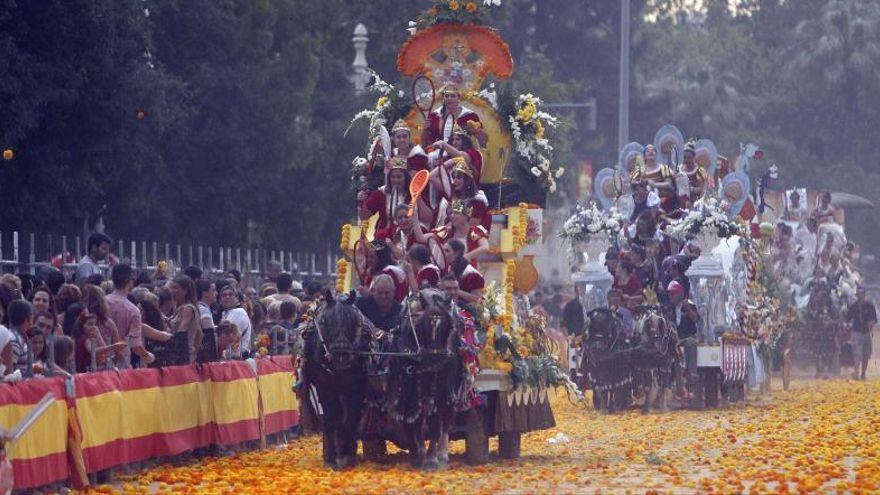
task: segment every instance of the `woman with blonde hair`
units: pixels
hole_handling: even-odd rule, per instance
[[[87,309],[90,314],[95,316],[97,325],[103,341],[108,345],[126,341],[120,335],[117,326],[110,316],[105,294],[104,290],[97,286],[89,284],[82,286],[82,304]],[[123,358],[123,352],[118,350],[115,362],[120,363]]]

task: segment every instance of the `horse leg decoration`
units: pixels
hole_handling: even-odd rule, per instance
[[[460,328],[449,306],[449,302],[441,292],[434,289],[425,289],[419,295],[421,310],[413,322],[405,320],[404,329],[399,336],[402,346],[419,349],[410,357],[400,360],[397,372],[402,375],[401,384],[402,390],[397,419],[402,422],[410,447],[412,465],[429,469],[440,467],[448,462],[448,438],[455,415],[453,398],[460,382],[462,366],[459,354]]]
[[[325,296],[325,303],[318,311],[311,326],[303,335],[305,342],[303,367],[306,380],[315,386],[324,413],[323,454],[324,464],[335,469],[343,469],[357,465],[357,431],[362,409],[366,379],[361,353],[369,349],[371,338],[370,324],[353,304],[354,298],[352,293],[347,299],[338,301],[328,292]]]

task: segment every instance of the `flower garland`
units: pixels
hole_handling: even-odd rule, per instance
[[[343,293],[345,286],[345,282],[348,269],[348,262],[344,259],[339,259],[337,262],[337,276],[335,288],[337,293]]]
[[[745,231],[742,224],[730,218],[724,210],[723,205],[716,199],[711,197],[702,199],[696,203],[693,209],[682,219],[674,220],[663,230],[665,234],[677,239],[687,240],[692,239],[698,235],[705,229],[715,229],[719,237],[724,239],[737,235],[743,235]]]
[[[556,117],[540,109],[542,102],[539,98],[531,94],[525,94],[518,97],[511,112],[507,117],[516,152],[520,159],[520,165],[526,169],[530,174],[539,180],[545,190],[551,193],[555,192],[557,187],[556,182],[564,173],[564,167],[559,167],[554,170],[550,161],[549,156],[553,149],[545,135],[547,128],[557,128],[559,123]]]
[[[738,310],[738,318],[742,329],[748,337],[758,342],[765,358],[769,359],[772,350],[776,349],[791,326],[797,318],[797,312],[791,305],[785,304],[779,296],[778,281],[767,258],[769,254],[760,250],[755,242],[750,241],[742,244],[744,262],[747,268],[748,283],[746,300],[750,302]]]
[[[433,7],[421,15],[417,21],[410,21],[408,30],[413,35],[417,29],[423,29],[436,24],[445,23],[476,24],[484,24],[486,20],[486,12],[493,7],[501,7],[502,0],[483,0],[481,4],[479,1],[449,0],[438,0]]]
[[[577,205],[575,213],[564,222],[562,231],[558,235],[571,243],[586,241],[591,235],[604,234],[613,240],[619,235],[625,219],[614,207],[606,211],[600,210],[595,202],[591,202],[587,207]]]
[[[346,224],[342,226],[341,233],[340,247],[343,252],[347,251],[349,249],[351,232],[351,224]]]

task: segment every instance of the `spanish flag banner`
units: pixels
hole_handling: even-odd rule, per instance
[[[256,361],[259,387],[264,421],[265,434],[274,434],[288,429],[299,424],[298,403],[296,394],[291,391],[295,379],[294,374],[294,368],[291,356],[274,356],[269,358],[260,359]]]
[[[15,480],[14,489],[23,489],[32,488],[67,479],[69,474],[67,455],[68,410],[65,400],[65,383],[62,377],[30,380],[14,384],[0,384],[0,426],[8,430],[12,429],[49,391],[56,397],[51,406],[18,441],[11,445],[7,445],[7,453],[12,464]]]

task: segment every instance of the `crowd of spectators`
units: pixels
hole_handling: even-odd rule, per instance
[[[124,262],[105,268],[101,266],[109,255],[112,240],[103,234],[93,234],[88,241],[88,254],[81,259],[71,277],[51,266],[43,266],[35,273],[3,274],[0,278],[0,378],[9,381],[56,375],[64,376],[98,370],[164,366],[247,358],[257,355],[293,353],[301,343],[297,331],[299,320],[324,287],[317,281],[310,282],[306,288],[289,273],[282,272],[278,263],[270,263],[268,277],[257,287],[243,284],[242,275],[236,270],[209,276],[193,265],[176,274],[137,269]]]

